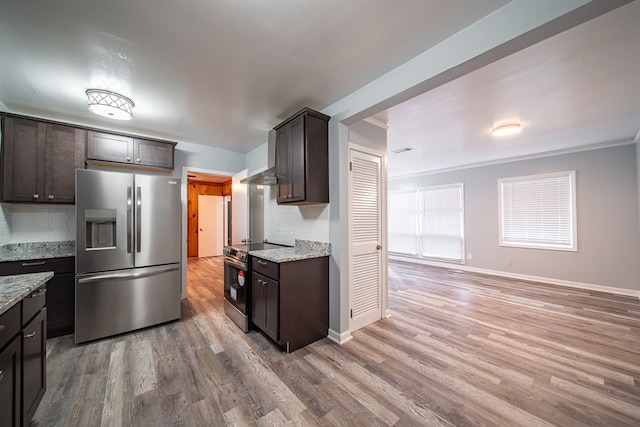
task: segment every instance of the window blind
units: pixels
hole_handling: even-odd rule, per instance
[[[427,188],[420,190],[422,206],[420,246],[421,250],[421,256],[429,258],[436,258],[461,262],[463,258],[464,245],[463,238],[463,185],[459,184]]]
[[[390,252],[425,258],[437,259],[449,261],[460,262],[464,261],[464,228],[463,183],[457,183],[452,185],[440,186],[390,192],[388,207],[389,222],[388,227]]]
[[[575,205],[575,171],[567,171],[558,173],[510,178],[499,180],[501,209],[500,228],[500,244],[504,246],[533,247],[549,249],[570,250],[576,250]]]

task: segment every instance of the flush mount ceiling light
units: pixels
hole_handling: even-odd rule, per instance
[[[90,89],[86,91],[87,99],[87,108],[92,112],[101,116],[118,120],[132,120],[132,108],[134,107],[134,103],[129,98],[111,91],[98,89]]]
[[[497,125],[493,128],[492,133],[495,136],[501,136],[514,134],[520,132],[521,128],[520,122],[506,122]]]

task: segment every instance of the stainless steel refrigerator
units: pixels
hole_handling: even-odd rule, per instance
[[[127,332],[180,318],[181,280],[181,217],[180,180],[172,177],[91,170],[76,170],[76,271],[75,342],[79,343]]]

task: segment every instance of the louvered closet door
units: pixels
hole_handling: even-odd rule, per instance
[[[350,297],[351,317],[350,328],[352,332],[382,318],[381,293],[382,272],[381,267],[381,253],[380,249],[381,237],[381,158],[352,149],[350,153],[350,209],[351,257],[349,277],[350,281]]]

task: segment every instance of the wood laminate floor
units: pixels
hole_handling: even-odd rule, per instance
[[[325,339],[286,356],[256,331],[244,335],[223,313],[222,258],[189,259],[189,287],[181,321],[75,347],[70,336],[51,339],[48,343],[48,388],[31,426],[274,426],[289,425],[312,426],[459,426],[474,425],[497,426],[640,426],[640,302],[638,298],[532,283],[397,262],[389,263],[389,303],[393,316],[355,332],[351,341],[340,346]]]

